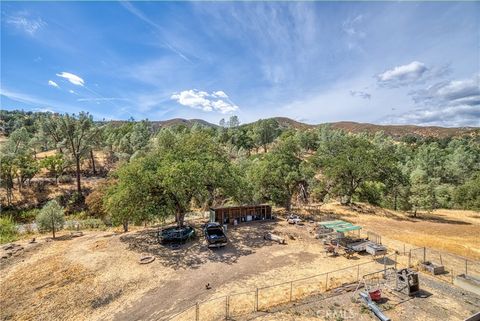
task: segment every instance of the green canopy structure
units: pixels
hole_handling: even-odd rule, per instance
[[[330,228],[337,232],[345,232],[359,230],[363,227],[352,224],[352,223],[341,220],[336,220],[334,221],[330,221],[320,222],[319,224],[325,227],[326,228]]]

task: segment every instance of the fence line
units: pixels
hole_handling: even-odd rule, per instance
[[[388,265],[397,264],[397,254],[393,254],[388,256],[383,256],[380,261],[376,260],[365,262],[339,269],[326,272],[319,274],[262,287],[258,287],[254,290],[237,293],[231,293],[225,296],[217,297],[198,302],[175,314],[168,319],[171,320],[211,320],[226,319],[268,309],[278,305],[295,301],[316,294],[324,293],[342,286],[348,284],[359,282],[361,269],[369,265],[373,265],[372,269],[365,269],[365,271],[378,270],[378,264],[382,265],[385,271],[388,260]],[[309,282],[315,279],[317,281]]]
[[[406,244],[403,244],[403,251],[392,248],[396,252],[373,261],[365,262],[335,270],[262,287],[258,287],[254,290],[230,294],[220,297],[213,298],[198,302],[188,307],[182,311],[172,316],[169,320],[193,320],[197,321],[204,320],[226,319],[233,317],[266,310],[275,306],[295,301],[309,296],[322,294],[346,284],[358,282],[362,276],[371,272],[370,264],[375,268],[378,264],[382,264],[385,271],[387,265],[395,265],[399,264],[403,266],[423,270],[420,263],[431,262],[445,267],[445,273],[441,275],[433,275],[444,282],[454,283],[455,272],[480,277],[480,262],[456,255],[423,247],[410,247],[407,252]],[[398,254],[403,255],[403,265],[398,259]],[[391,260],[387,264],[387,259]]]

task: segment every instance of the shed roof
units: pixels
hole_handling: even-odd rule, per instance
[[[320,222],[319,224],[327,228],[331,228],[337,232],[343,232],[356,230],[360,230],[362,227],[352,224],[352,223],[341,220],[333,220],[335,221],[330,221]]]

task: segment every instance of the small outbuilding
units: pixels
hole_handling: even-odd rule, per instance
[[[262,220],[270,220],[274,218],[272,214],[272,209],[270,205],[261,204],[263,205],[254,205],[238,206],[222,207],[210,208],[210,222],[217,222],[221,224],[229,224],[233,225],[245,222],[255,221]]]

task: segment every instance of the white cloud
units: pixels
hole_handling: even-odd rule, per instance
[[[42,28],[47,25],[41,18],[30,18],[28,13],[22,12],[15,15],[6,18],[6,23],[12,25],[16,28],[21,30],[31,36],[34,36],[36,32]]]
[[[227,94],[225,92],[221,91],[217,91],[212,94],[215,96],[221,98],[228,98]]]
[[[213,111],[217,111],[224,114],[229,113],[235,111],[239,109],[239,107],[231,102],[226,94],[222,91],[214,92],[210,94],[204,91],[199,91],[195,89],[187,90],[178,93],[174,93],[170,98],[176,101],[180,104],[191,108],[198,109],[209,112]]]
[[[377,78],[380,83],[386,85],[405,85],[418,80],[426,73],[428,69],[425,64],[417,61],[414,61],[408,64],[395,67],[377,75]]]
[[[73,90],[69,90],[69,93],[76,95],[78,94]]]
[[[461,126],[480,126],[480,75],[476,75],[472,78],[442,82],[430,86],[423,90],[418,90],[410,94],[418,107],[407,112],[397,115],[390,115],[386,117],[386,121],[404,124],[412,123],[422,125]]]
[[[67,79],[69,82],[75,85],[82,86],[84,86],[84,80],[78,76],[74,74],[67,72],[63,72],[55,74],[59,77]]]
[[[48,83],[48,85],[53,86],[51,87],[59,88],[58,84],[55,82],[51,80],[49,80]]]

